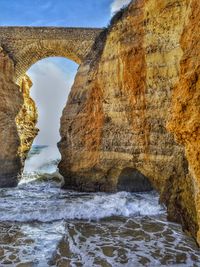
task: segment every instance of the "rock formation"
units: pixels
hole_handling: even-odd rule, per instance
[[[25,74],[28,69],[37,61],[46,57],[53,56],[62,56],[71,59],[80,64],[90,49],[96,37],[101,31],[101,29],[91,28],[36,27],[0,27],[0,117],[0,127],[1,131],[0,136],[0,159],[1,163],[0,172],[0,187],[5,187],[16,186],[19,178],[23,169],[24,161],[38,130],[35,127],[37,119],[37,114],[34,102],[29,95],[29,90],[31,86],[31,81]]]
[[[61,139],[59,146],[62,157],[59,167],[61,173],[65,179],[65,187],[79,190],[94,191],[114,191],[118,190],[119,179],[126,170],[137,172],[148,178],[152,185],[160,193],[161,199],[167,206],[169,219],[182,223],[184,229],[189,231],[196,238],[200,222],[198,213],[199,203],[199,182],[200,177],[199,142],[200,104],[198,79],[199,71],[199,12],[199,6],[197,0],[136,0],[131,3],[127,9],[121,11],[112,19],[110,27],[101,33],[91,51],[80,66],[66,106],[61,119]]]
[[[34,126],[36,126],[38,115],[37,116],[37,111],[34,100],[30,97],[30,89],[32,85],[32,83],[30,79],[26,74],[19,82],[20,90],[22,92],[23,98],[23,105],[21,109],[16,118],[16,120],[17,128],[20,139],[20,144],[19,151],[18,151],[23,164],[30,149],[32,145],[33,141],[36,136],[38,132],[38,129]]]
[[[19,86],[16,85],[14,81],[14,65],[12,60],[8,56],[4,50],[0,47],[0,103],[0,187],[11,186],[17,186],[17,177],[21,170],[21,162],[20,158],[18,154],[18,149],[20,142],[15,121],[15,118],[20,109],[23,102],[22,96],[19,90]]]
[[[24,73],[35,61],[47,56],[62,55],[81,63],[66,106],[61,119],[61,139],[59,146],[62,158],[58,168],[65,179],[65,187],[84,191],[114,191],[127,189],[136,190],[151,190],[152,186],[160,193],[160,200],[167,205],[169,219],[182,223],[184,229],[189,231],[200,243],[200,138],[200,85],[199,81],[200,69],[200,47],[199,43],[200,27],[200,6],[197,0],[134,0],[128,7],[115,15],[109,27],[100,33],[90,51],[93,40],[99,33],[99,29],[61,29],[51,28],[0,28],[0,44],[5,49],[0,48],[0,159],[1,163],[0,174],[0,187],[17,185],[17,177],[21,172],[24,159],[37,132],[35,125],[37,119],[36,110],[33,102],[29,97],[30,80]],[[51,31],[57,32],[56,39],[52,39]],[[82,32],[82,41],[78,44],[79,32]],[[32,32],[36,42],[32,45]],[[24,49],[24,40],[27,36],[28,40]],[[18,78],[20,87],[14,83]],[[59,43],[60,51],[56,50]],[[61,33],[65,33],[64,40]]]
[[[14,27],[0,27],[0,44],[8,53],[10,57],[15,63],[15,74],[16,80],[21,79],[32,65],[38,61],[46,57],[51,57],[56,56],[61,57],[65,57],[72,60],[78,64],[80,64],[90,49],[93,44],[96,37],[102,30],[97,28],[78,28],[56,27]]]
[[[183,53],[181,61],[181,67],[179,79],[173,91],[172,100],[172,115],[167,126],[168,126],[168,130],[175,134],[176,141],[184,146],[186,155],[189,165],[188,181],[189,185],[185,184],[187,190],[187,185],[193,188],[193,194],[195,198],[195,203],[193,203],[193,199],[190,199],[189,196],[183,194],[181,201],[185,200],[185,205],[194,205],[197,213],[198,227],[200,224],[200,150],[200,40],[200,10],[199,1],[193,0],[190,7],[190,15],[180,40],[180,43]],[[200,232],[198,232],[197,240],[200,244]],[[189,223],[190,218],[184,218]]]
[[[0,104],[0,145],[1,146],[0,153],[1,168],[0,169],[0,187],[9,187],[16,186],[20,177],[27,154],[38,131],[35,127],[37,120],[37,113],[34,101],[30,98],[29,91],[32,84],[30,78],[26,75],[19,80],[18,86],[15,82],[15,71],[13,62],[2,48],[0,48]]]

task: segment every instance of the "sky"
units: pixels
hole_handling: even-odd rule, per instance
[[[31,96],[34,100],[37,106],[38,114],[39,114],[37,127],[40,131],[34,142],[35,145],[45,145],[56,146],[56,144],[60,139],[59,129],[60,127],[60,118],[62,114],[62,111],[67,101],[67,98],[74,80],[75,75],[77,71],[78,65],[72,61],[62,58],[56,58],[50,58],[44,59],[40,61],[35,64],[29,69],[28,74],[31,79],[33,83],[31,90]]]
[[[52,26],[91,27],[102,27],[107,26],[109,20],[112,13],[116,11],[131,0],[0,0],[0,11],[1,9],[0,24],[2,26]]]
[[[131,0],[0,0],[0,8],[1,12],[0,21],[0,26],[46,26],[69,27],[96,27],[100,28],[108,25],[112,15],[125,5],[127,5]],[[55,57],[56,58],[47,58],[39,61],[28,70],[28,73],[33,83],[31,90],[31,97],[35,100],[38,110],[39,117],[37,126],[40,130],[39,135],[35,138],[34,144],[41,145],[48,145],[55,146],[60,139],[59,130],[62,111],[67,101],[68,95],[78,68],[77,64],[67,59]]]

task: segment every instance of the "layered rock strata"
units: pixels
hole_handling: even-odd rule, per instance
[[[15,74],[13,61],[9,57],[5,51],[0,47],[0,187],[5,187],[16,186],[18,181],[18,176],[21,171],[21,160],[18,154],[18,150],[20,142],[15,121],[15,118],[19,111],[22,105],[23,101],[22,95],[19,90],[19,86],[16,85],[14,81],[14,76]]]
[[[12,187],[17,185],[22,173],[24,164],[27,154],[38,131],[35,127],[37,120],[37,112],[34,101],[30,97],[30,88],[32,85],[30,78],[26,75],[19,80],[18,86],[15,82],[15,70],[13,62],[2,48],[0,48],[0,120],[0,161],[0,187]]]
[[[190,6],[190,14],[187,23],[180,40],[180,43],[183,53],[180,72],[179,79],[173,91],[172,100],[172,115],[167,126],[168,130],[175,134],[176,141],[184,146],[187,160],[189,164],[188,181],[190,181],[189,186],[193,188],[193,194],[195,198],[195,203],[193,199],[183,195],[181,201],[185,200],[185,206],[194,204],[197,215],[198,227],[200,223],[200,19],[200,8],[199,1],[193,0]],[[200,244],[200,233],[198,230],[197,239]]]
[[[136,0],[131,3],[127,9],[119,12],[112,20],[110,27],[101,34],[89,55],[80,66],[66,106],[61,119],[61,139],[59,146],[62,157],[59,167],[61,173],[65,178],[65,187],[79,190],[92,191],[114,191],[118,190],[119,179],[126,169],[136,171],[147,177],[153,186],[160,193],[161,199],[167,206],[169,219],[182,223],[183,227],[196,237],[200,222],[198,218],[199,166],[199,138],[198,140],[200,114],[199,107],[198,80],[198,48],[199,12],[197,0]]]
[[[65,187],[79,190],[92,191],[114,191],[127,189],[134,190],[151,190],[152,186],[160,193],[160,200],[167,205],[169,219],[182,223],[184,229],[189,231],[200,243],[199,225],[200,221],[200,142],[200,91],[199,87],[200,61],[199,28],[200,7],[197,0],[137,0],[132,2],[126,10],[122,10],[112,19],[110,27],[101,32],[89,54],[81,64],[61,120],[61,139],[59,146],[62,157],[59,167],[61,173],[65,179]],[[22,79],[19,86],[15,84],[14,78],[18,77],[13,62],[4,50],[0,47],[0,165],[0,187],[17,185],[18,177],[22,171],[23,162],[37,132],[35,125],[37,119],[36,110],[33,102],[29,97],[29,90],[31,83],[27,75]],[[51,54],[41,53],[40,58]]]
[[[38,133],[38,129],[36,127],[37,120],[38,116],[36,107],[35,103],[31,97],[30,94],[30,88],[32,87],[32,83],[30,79],[26,74],[18,83],[20,87],[20,90],[23,96],[23,105],[21,109],[16,118],[16,120],[17,128],[20,139],[20,146],[18,152],[22,161],[23,164],[25,160],[27,155],[32,145],[34,139]]]

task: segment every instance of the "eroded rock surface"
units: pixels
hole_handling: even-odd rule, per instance
[[[32,85],[32,83],[30,79],[26,74],[23,78],[21,78],[19,82],[20,90],[23,96],[23,105],[21,109],[16,118],[17,129],[19,134],[20,140],[19,154],[23,164],[25,160],[27,155],[32,145],[33,141],[36,136],[38,132],[38,130],[36,127],[37,120],[38,116],[36,107],[35,103],[31,97],[30,96],[30,89]]]
[[[80,66],[70,95],[61,120],[61,139],[59,146],[62,157],[59,167],[61,173],[65,178],[65,187],[79,190],[94,191],[116,191],[120,175],[126,168],[133,168],[149,179],[154,187],[160,192],[161,200],[167,205],[169,219],[179,222],[196,237],[200,221],[197,217],[197,204],[199,198],[195,197],[199,191],[198,179],[200,179],[199,168],[199,123],[200,119],[198,85],[198,59],[195,65],[190,57],[190,48],[194,62],[198,57],[198,35],[194,35],[199,29],[199,20],[195,21],[199,16],[199,8],[195,9],[195,2],[198,7],[197,1],[179,0],[137,0],[132,2],[124,12],[120,12],[113,20],[108,30],[101,34],[92,51]],[[190,102],[185,114],[180,110],[185,102]],[[189,42],[188,31],[193,37]],[[182,123],[176,126],[176,122],[182,119]],[[182,87],[185,92],[182,100]],[[184,139],[182,133],[186,131]],[[168,130],[166,124],[169,120]],[[189,75],[188,70],[187,59],[189,66]]]
[[[17,186],[17,178],[21,171],[21,160],[18,154],[18,149],[20,142],[15,121],[15,118],[21,107],[23,102],[22,96],[19,90],[19,88],[14,82],[14,65],[12,60],[8,56],[4,50],[0,46],[0,187]]]
[[[15,70],[13,62],[2,48],[0,48],[0,120],[0,161],[0,187],[9,187],[16,186],[20,177],[27,154],[38,131],[35,127],[37,120],[37,112],[34,101],[30,97],[29,91],[32,84],[30,79],[26,74],[20,81],[18,86],[15,82]]]
[[[136,0],[131,3],[127,9],[118,13],[113,19],[109,28],[102,32],[90,52],[80,66],[67,105],[64,110],[61,122],[61,139],[59,146],[62,157],[59,167],[61,173],[65,179],[65,187],[79,190],[92,191],[118,191],[121,177],[129,170],[134,170],[134,177],[148,178],[152,186],[160,193],[161,199],[167,206],[169,219],[179,222],[200,242],[199,226],[200,222],[200,183],[200,149],[199,136],[200,130],[199,62],[200,48],[199,44],[200,8],[197,0]],[[28,95],[30,83],[28,77],[23,78],[20,85],[22,90],[14,83],[14,78],[22,77],[28,66],[35,62],[31,57],[25,61],[28,50],[34,58],[35,45],[31,51],[28,47],[20,56],[20,62],[31,63],[18,71],[14,67],[14,63],[0,47],[0,160],[0,186],[16,186],[17,178],[22,169],[23,161],[37,131],[35,127],[36,119],[36,112],[34,104]],[[57,55],[53,49],[49,53],[42,45],[38,59],[50,55]],[[9,33],[6,28],[7,35],[3,34],[3,41],[7,44]],[[71,51],[66,51],[66,55],[71,58]]]
[[[46,57],[53,56],[62,56],[70,59],[80,64],[90,49],[93,44],[96,37],[101,31],[101,29],[91,28],[42,27],[0,27],[0,61],[0,100],[1,104],[0,109],[0,146],[0,187],[16,186],[21,174],[26,156],[37,133],[35,126],[37,119],[37,114],[34,102],[29,95],[29,90],[31,85],[31,81],[25,74],[29,67],[37,61]]]
[[[197,213],[198,225],[200,224],[200,147],[200,19],[200,10],[199,1],[193,0],[190,7],[190,13],[187,24],[183,32],[180,42],[183,52],[183,56],[181,60],[181,68],[179,80],[174,89],[172,101],[172,116],[168,124],[168,129],[175,134],[175,137],[178,143],[182,144],[185,148],[186,157],[189,163],[189,168],[188,181],[192,181],[189,186],[194,188],[195,204],[193,202],[193,200],[183,194],[181,201],[184,199],[186,205],[195,205]],[[190,224],[190,217],[184,219]],[[198,241],[200,244],[200,232],[198,232]],[[185,185],[186,189],[187,185]]]

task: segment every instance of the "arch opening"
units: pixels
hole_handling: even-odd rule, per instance
[[[63,57],[50,57],[41,60],[36,63],[28,70],[26,74],[21,80],[20,86],[24,97],[24,103],[17,119],[18,131],[21,143],[19,151],[21,158],[24,163],[24,167],[23,174],[35,172],[52,173],[56,171],[58,163],[60,159],[60,154],[56,144],[60,139],[60,135],[59,131],[60,125],[60,118],[62,114],[62,111],[66,104],[74,79],[78,66],[77,64]]]
[[[128,168],[124,168],[121,172],[118,179],[117,188],[118,191],[137,192],[144,192],[153,191],[154,189],[149,179],[136,169],[127,167]]]

